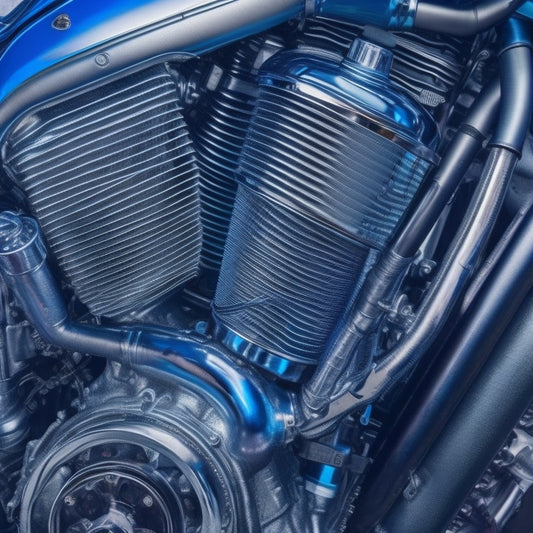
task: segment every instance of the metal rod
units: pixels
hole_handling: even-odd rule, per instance
[[[369,477],[369,482],[359,503],[360,510],[355,530],[362,532],[368,531],[377,524],[406,485],[409,475],[418,465],[438,436],[458,404],[481,369],[504,330],[514,315],[524,298],[533,286],[533,271],[531,264],[533,257],[533,209],[530,208],[503,253],[463,320],[452,334],[451,341],[439,355],[437,363],[428,375],[424,376],[421,388],[413,395],[404,411],[404,415],[395,424],[390,442],[382,451]]]

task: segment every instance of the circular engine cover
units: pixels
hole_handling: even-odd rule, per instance
[[[170,387],[155,377],[146,378],[117,364],[110,364],[103,375],[91,386],[86,405],[80,412],[68,420],[54,424],[40,440],[34,443],[26,459],[19,488],[19,495],[10,504],[13,509],[19,507],[21,531],[31,533],[47,530],[51,533],[187,533],[256,532],[262,530],[262,518],[256,502],[251,503],[250,498],[265,498],[257,493],[257,476],[247,468],[245,461],[232,455],[227,445],[235,431],[224,411],[223,405],[205,391],[202,386],[176,380]],[[279,502],[283,509],[287,509],[287,501]],[[259,478],[265,477],[260,471]]]

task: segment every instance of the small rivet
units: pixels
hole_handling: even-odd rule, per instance
[[[71,20],[68,14],[61,14],[55,18],[52,24],[52,27],[57,30],[63,31],[64,30],[68,30],[71,26]]]
[[[209,441],[211,445],[215,447],[219,445],[221,441],[220,437],[219,436],[215,434],[211,434],[209,437]]]
[[[147,507],[151,507],[153,504],[153,498],[149,495],[144,496],[144,497],[142,501],[144,506]]]
[[[109,58],[108,54],[104,53],[100,54],[95,55],[95,61],[98,66],[103,67],[107,66],[109,63]]]

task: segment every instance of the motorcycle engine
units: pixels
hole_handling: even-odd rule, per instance
[[[314,17],[303,22],[293,20],[206,52],[177,59],[157,57],[28,108],[9,126],[1,144],[4,196],[0,221],[0,265],[4,282],[2,301],[2,397],[12,410],[1,418],[2,468],[0,531],[76,533],[279,533],[297,531],[315,533],[346,530],[366,472],[385,436],[408,376],[385,388],[374,402],[325,420],[308,431],[306,424],[323,413],[308,413],[298,397],[322,367],[345,316],[367,293],[374,272],[426,192],[426,182],[474,98],[492,71],[493,32],[470,39],[414,30],[389,32],[345,21]],[[410,330],[415,309],[426,292],[455,215],[441,218],[415,259],[410,258],[393,274],[378,307],[382,314],[340,371],[354,379],[332,382],[327,401],[338,399]]]

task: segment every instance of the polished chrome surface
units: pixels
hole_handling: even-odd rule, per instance
[[[529,238],[508,240],[508,222],[531,196],[531,50],[530,3],[517,0],[456,1],[451,5],[413,0],[94,0],[36,0],[23,3],[0,27],[0,533],[103,533],[342,533],[370,533],[378,523],[388,530],[476,532],[476,527],[502,529],[533,480],[530,410],[507,436],[530,399],[531,373],[517,371],[528,366],[528,323],[515,335],[523,311],[512,317],[533,282],[528,270]],[[495,290],[491,270],[517,291]],[[474,305],[460,298],[473,275]],[[461,513],[451,524],[450,501]],[[523,153],[517,177],[512,176],[518,154]],[[520,5],[517,18],[498,24]]]
[[[80,300],[96,315],[117,316],[143,307],[195,276],[198,270],[201,241],[201,229],[198,217],[200,206],[198,184],[199,174],[187,127],[181,115],[181,105],[177,98],[175,82],[163,67],[155,67],[99,90],[27,117],[17,125],[5,148],[4,162],[13,178],[25,191],[60,266],[71,281]]]
[[[18,227],[26,226],[34,229],[19,239],[16,247],[5,246],[12,240],[12,233],[1,233],[0,249],[7,248],[0,256],[0,267],[12,289],[17,293],[26,313],[45,340],[69,350],[78,350],[129,365],[146,367],[172,380],[173,376],[187,378],[193,381],[202,380],[205,391],[215,396],[219,404],[225,404],[226,414],[235,424],[231,443],[234,453],[245,458],[249,466],[262,465],[273,455],[275,446],[292,439],[295,416],[291,397],[287,392],[273,388],[261,377],[241,370],[225,351],[204,337],[169,329],[159,329],[148,326],[115,327],[93,326],[71,320],[49,268],[41,253],[43,246],[35,220],[7,213],[0,220],[20,238]]]
[[[116,531],[182,533],[190,530],[200,533],[218,533],[225,531],[252,533],[259,530],[262,520],[249,503],[261,499],[266,512],[281,512],[274,497],[253,491],[255,481],[269,476],[272,489],[291,484],[286,472],[280,471],[277,458],[256,473],[228,449],[228,442],[232,442],[234,428],[217,398],[197,393],[198,386],[185,379],[175,379],[171,386],[146,378],[118,365],[112,365],[87,393],[86,406],[81,414],[58,426],[58,435],[50,435],[32,449],[32,460],[39,465],[24,472],[29,476],[26,488],[21,497],[21,526],[26,533],[38,533],[46,522],[49,532],[83,531]],[[277,531],[281,532],[290,522],[283,516],[278,518]]]
[[[339,112],[358,120],[369,129],[386,138],[392,138],[405,149],[427,161],[435,161],[434,150],[438,142],[438,134],[434,121],[426,111],[390,83],[387,72],[380,72],[360,64],[349,55],[339,63],[312,51],[308,54],[300,52],[287,52],[272,59],[262,73],[260,83],[265,86],[285,88],[322,101],[339,108]],[[363,43],[352,48],[354,53],[373,45]],[[384,50],[381,55],[386,56],[389,52]]]
[[[387,75],[391,60],[390,52],[365,41],[358,41],[342,64],[317,52],[283,51],[265,63],[259,75],[260,93],[240,160],[238,175],[240,181],[213,307],[216,321],[264,352],[286,359],[290,365],[315,365],[324,351],[332,332],[352,294],[356,294],[377,255],[387,244],[429,167],[429,162],[405,149],[396,131],[418,146],[427,141],[423,151],[429,155],[434,145],[436,132],[433,120],[421,111],[415,115],[417,105],[388,84]],[[272,372],[273,366],[270,359],[260,365]],[[256,354],[255,347],[238,350]],[[287,378],[288,374],[276,370],[277,375]]]

